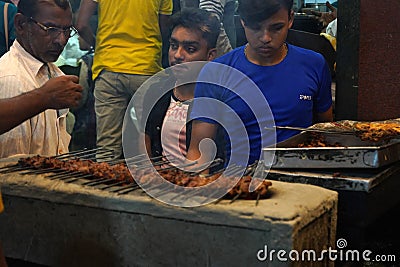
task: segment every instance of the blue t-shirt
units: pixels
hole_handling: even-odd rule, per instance
[[[244,46],[238,48],[206,65],[199,76],[199,81],[195,90],[195,98],[191,118],[211,123],[220,122],[228,133],[227,140],[227,156],[236,154],[240,158],[249,156],[248,164],[260,159],[261,148],[285,140],[299,132],[288,130],[277,130],[275,138],[273,131],[265,129],[275,125],[286,126],[309,127],[313,122],[313,114],[327,111],[332,106],[331,85],[331,76],[328,65],[321,54],[288,44],[288,53],[282,62],[273,66],[259,66],[248,61],[244,54]],[[219,101],[203,101],[204,98],[210,98]],[[230,151],[229,139],[232,143],[232,151]],[[233,114],[236,113],[242,122]]]

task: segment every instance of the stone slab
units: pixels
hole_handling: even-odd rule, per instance
[[[336,230],[337,202],[337,192],[310,185],[294,184],[274,181],[268,199],[260,200],[257,206],[255,201],[238,200],[232,203],[228,200],[196,208],[182,208],[169,206],[149,197],[140,190],[124,195],[120,195],[91,187],[51,180],[43,175],[24,175],[14,173],[0,175],[1,188],[6,211],[0,216],[0,235],[7,257],[19,259],[51,266],[290,266],[289,262],[260,262],[257,258],[257,252],[266,245],[273,250],[314,249],[318,251],[334,246]],[[292,265],[302,266],[298,261]],[[314,266],[321,266],[320,262]]]

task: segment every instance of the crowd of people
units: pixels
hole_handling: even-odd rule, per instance
[[[60,55],[75,30],[79,32],[80,40],[84,49],[93,48],[95,52],[91,70],[94,90],[94,108],[96,116],[96,146],[114,151],[113,156],[101,160],[123,158],[122,137],[123,119],[130,100],[140,86],[153,75],[162,70],[162,45],[167,43],[169,47],[167,56],[169,65],[196,60],[210,60],[230,66],[241,71],[257,84],[270,105],[276,123],[306,127],[317,121],[332,120],[328,89],[331,80],[326,76],[325,62],[309,51],[300,51],[301,55],[296,55],[298,48],[286,43],[285,38],[294,18],[291,0],[267,1],[239,1],[238,10],[248,42],[245,46],[235,48],[234,37],[229,38],[224,29],[225,14],[228,18],[236,6],[236,1],[199,0],[197,10],[204,10],[214,17],[216,22],[220,27],[213,56],[208,58],[203,57],[171,61],[171,52],[176,44],[170,33],[172,25],[170,17],[173,12],[180,14],[174,9],[172,0],[162,0],[146,1],[147,6],[136,6],[135,1],[119,1],[118,4],[107,1],[81,0],[76,13],[67,2],[60,9],[52,12],[37,12],[31,7],[37,5],[57,5],[63,1],[44,0],[39,2],[26,0],[18,4],[18,8],[13,4],[8,5],[10,15],[14,14],[15,19],[10,21],[10,38],[17,37],[8,53],[1,58],[0,67],[4,66],[0,76],[0,84],[3,88],[1,96],[4,107],[11,106],[21,98],[26,98],[36,92],[39,96],[44,90],[32,90],[45,84],[47,80],[63,74],[54,63]],[[5,132],[0,137],[1,147],[0,156],[5,157],[17,154],[30,154],[35,153],[53,155],[67,152],[70,139],[67,130],[67,110],[53,108],[78,105],[65,96],[65,104],[56,105],[54,101],[31,113],[25,110],[20,119],[15,122],[1,121]],[[204,121],[195,119],[193,125],[195,130],[188,139],[194,144],[184,146],[189,152],[189,157],[196,157],[198,152],[195,148],[204,137],[213,137],[213,130],[203,131],[211,126]],[[243,103],[221,98],[219,92],[223,89],[207,85],[199,84],[190,86],[193,94],[215,98],[231,106],[239,115]],[[295,79],[304,81],[304,88],[311,88],[309,92],[299,86],[287,85],[285,75],[288,71],[286,65],[296,70],[291,72],[303,77],[310,73],[318,73],[314,80],[320,83],[310,85],[303,79]],[[80,100],[82,88],[77,84],[76,76],[66,76],[75,87],[71,85],[74,102]],[[304,56],[310,60],[316,57],[317,72],[300,59]],[[96,33],[90,24],[90,20],[95,13],[99,23]],[[296,94],[307,96],[309,107],[303,103],[297,103]],[[296,132],[278,132],[278,141],[287,138]],[[295,94],[292,105],[279,100],[283,94],[284,101],[289,101],[287,97],[289,93]],[[65,80],[50,80],[56,91]],[[180,0],[179,5],[185,10],[190,1]],[[276,78],[276,88],[270,87],[271,77]],[[278,9],[287,10],[287,20],[283,21],[283,12]],[[202,136],[197,136],[197,125],[201,128]],[[191,113],[197,114],[199,109],[195,106]],[[282,93],[286,85],[288,93]],[[128,20],[130,16],[138,19]],[[259,143],[251,141],[252,146]],[[322,20],[325,14],[319,14]],[[285,118],[281,123],[279,117]],[[23,138],[28,134],[31,138]],[[32,37],[32,32],[38,33]],[[41,35],[46,38],[36,38]],[[263,91],[268,87],[268,93]]]
[[[278,130],[274,139],[258,125],[269,124],[272,119],[276,125],[306,127],[316,122],[332,121],[331,75],[323,56],[315,52],[287,44],[285,40],[294,18],[293,0],[238,0],[237,8],[248,44],[235,48],[235,36],[231,33],[233,17],[237,2],[226,0],[200,1],[197,7],[174,10],[172,0],[123,1],[81,0],[79,8],[75,15],[68,0],[20,0],[19,3],[6,5],[8,13],[1,37],[8,36],[8,41],[0,39],[0,48],[5,52],[0,59],[0,158],[24,154],[56,155],[68,152],[71,137],[67,129],[68,109],[79,105],[83,89],[75,75],[65,75],[54,63],[63,51],[71,37],[78,33],[83,50],[94,50],[93,64],[91,68],[96,119],[96,147],[114,151],[113,155],[107,158],[102,156],[101,161],[123,158],[122,131],[124,117],[130,100],[145,81],[168,65],[173,67],[169,78],[173,85],[150,111],[146,99],[165,84],[153,84],[141,97],[143,104],[135,109],[138,113],[150,113],[146,121],[138,121],[131,130],[145,135],[145,148],[150,157],[170,155],[195,160],[202,157],[199,147],[202,140],[208,138],[214,140],[218,148],[217,156],[229,160],[234,154],[243,155],[242,144],[248,142],[250,146],[250,155],[245,164],[250,164],[260,159],[261,147],[289,138],[297,132]],[[198,76],[201,81],[217,75],[215,84],[181,82],[185,75],[182,68],[173,68],[179,65],[199,61],[213,61],[205,65]],[[219,64],[236,69],[251,81],[256,87],[245,87],[232,73],[222,73],[214,67]],[[263,98],[260,103],[268,103],[271,115],[261,117],[253,115],[254,109],[264,110],[265,106],[248,106],[245,100],[254,96]],[[232,111],[241,119],[246,135],[235,136],[235,145],[230,145],[236,129]],[[209,102],[200,102],[204,97],[225,103],[226,109]],[[95,13],[98,20],[97,31],[91,25],[91,19]],[[131,140],[133,146],[142,147],[138,140]],[[220,86],[230,79],[231,88]],[[206,114],[217,114],[218,119],[210,118]],[[167,60],[162,64],[163,50]],[[185,7],[184,0],[180,0],[180,6]],[[221,124],[230,128],[221,130]]]

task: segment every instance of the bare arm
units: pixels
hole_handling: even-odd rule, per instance
[[[332,122],[333,120],[333,110],[332,106],[325,112],[321,113],[317,113],[316,118],[317,121],[315,122]]]
[[[329,12],[323,12],[315,11],[311,11],[312,14],[315,15],[316,19],[322,23],[323,27],[325,27],[332,21],[337,18],[337,9],[333,6],[332,6],[327,0],[326,5],[329,10]]]
[[[143,153],[147,153],[151,159],[153,156],[151,150],[151,139],[149,135],[147,134],[145,134],[145,147],[146,151],[142,151]]]
[[[95,12],[97,8],[98,3],[92,0],[82,0],[80,6],[77,20],[75,26],[79,33],[81,39],[82,39],[90,46],[94,47],[95,45],[95,36],[93,32],[89,22],[91,17]]]
[[[170,16],[166,15],[161,15],[160,13],[159,18],[159,24],[162,40],[162,66],[166,69],[169,65],[168,57],[169,43],[170,20]]]
[[[194,120],[192,124],[191,142],[190,143],[187,155],[187,159],[192,160],[197,160],[200,165],[212,159],[207,158],[207,155],[202,155],[199,148],[200,141],[206,138],[211,138],[209,139],[215,140],[215,138],[217,130],[217,125],[211,123],[203,122],[198,120]]]
[[[82,95],[82,88],[78,83],[78,77],[74,76],[66,75],[56,78],[52,78],[41,87],[31,91],[12,98],[4,99],[0,99],[0,134],[3,134],[26,120],[42,112],[47,109],[59,109],[77,106]]]
[[[163,40],[168,40],[169,36],[170,26],[170,16],[168,15],[164,15],[160,14],[159,17],[159,25],[162,38],[163,42],[165,41]]]

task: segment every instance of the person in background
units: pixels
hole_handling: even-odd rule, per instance
[[[16,6],[18,6],[19,0],[0,0],[7,3],[11,3],[15,5]]]
[[[188,160],[195,160],[203,158],[199,149],[199,142],[206,138],[215,139],[217,125],[213,119],[205,118],[205,114],[216,114],[228,128],[225,131],[230,132],[238,138],[238,144],[245,144],[249,141],[250,151],[246,150],[246,145],[231,146],[228,141],[226,147],[228,158],[235,154],[242,159],[249,157],[248,162],[240,162],[236,164],[251,164],[260,159],[262,146],[271,145],[275,140],[271,135],[271,131],[257,125],[271,125],[271,120],[275,125],[288,126],[309,127],[315,122],[332,121],[331,75],[327,63],[321,54],[285,43],[289,28],[293,25],[294,14],[292,10],[293,0],[239,0],[238,10],[248,43],[215,60],[215,62],[227,65],[245,74],[258,88],[241,86],[241,82],[232,72],[224,74],[218,73],[216,84],[223,84],[224,80],[238,81],[238,88],[228,88],[208,83],[200,83],[196,85],[193,107],[190,118],[198,118],[193,121],[191,141],[187,156]],[[243,97],[254,97],[260,90],[269,105],[273,118],[267,116],[260,118],[253,116],[253,110],[266,108],[257,106],[251,108],[243,101]],[[197,104],[197,98],[212,98],[226,104],[239,116],[247,132],[246,136],[238,136],[232,110],[218,107],[211,102]],[[298,133],[297,131],[283,130],[276,130],[276,141],[280,142]],[[199,80],[212,76],[217,71],[212,64],[205,64],[201,74]],[[257,103],[266,103],[257,99]],[[253,92],[248,90],[258,90]]]
[[[150,96],[154,92],[160,92],[162,87],[174,84],[179,86],[175,86],[160,98],[151,111],[145,124],[145,142],[147,152],[151,158],[165,156],[173,161],[179,159],[185,160],[188,146],[190,142],[191,130],[191,122],[188,123],[187,119],[194,93],[194,83],[185,83],[186,74],[185,70],[173,68],[179,64],[197,61],[209,61],[216,58],[216,45],[220,30],[220,24],[218,19],[210,12],[201,9],[187,8],[174,15],[172,19],[172,33],[170,38],[169,57],[169,62],[172,67],[172,74],[168,82],[162,82],[154,84],[149,88],[145,97],[145,102],[144,107],[150,107],[152,103],[145,103],[156,98]],[[173,141],[178,140],[177,136],[179,136],[179,144]],[[189,65],[187,71],[191,70]]]
[[[153,0],[139,1],[125,0],[121,1],[91,0],[82,0],[76,26],[82,38],[91,46],[95,48],[93,67],[93,77],[95,84],[94,92],[97,130],[97,147],[114,151],[113,156],[107,157],[102,156],[101,161],[123,158],[122,141],[122,128],[124,115],[129,102],[136,91],[149,77],[162,70],[161,62],[162,52],[162,39],[167,38],[169,25],[168,18],[172,12],[172,0]],[[90,18],[95,11],[98,6],[98,30],[95,38],[89,23]]]
[[[326,4],[327,9],[330,11],[326,12],[312,11],[312,14],[316,16],[316,17],[322,24],[323,28],[322,32],[326,33],[336,38],[337,36],[337,2],[333,2],[331,5],[331,3],[327,1]]]
[[[227,35],[226,28],[235,29],[234,22],[234,18],[235,6],[236,4],[234,0],[199,0],[199,8],[206,10],[213,13],[217,17],[221,24],[221,28],[219,37],[217,43],[217,57],[218,57],[232,50],[232,47],[236,47],[236,32],[229,30],[230,36]]]
[[[17,12],[17,7],[13,4],[2,2],[0,0],[0,15],[1,13],[0,20],[0,57],[7,52],[15,39],[14,18],[14,17]],[[7,18],[4,17],[5,12],[7,14]]]
[[[67,0],[21,0],[18,5],[18,12],[14,19],[17,38],[10,49],[0,60],[0,98],[11,98],[30,91],[41,86],[51,78],[64,75],[52,62],[56,61],[64,48],[70,36],[77,32],[72,27],[72,14],[70,5]],[[6,157],[18,154],[37,154],[53,156],[68,152],[70,137],[66,130],[65,119],[68,109],[60,110],[48,109],[0,136],[0,157]]]

